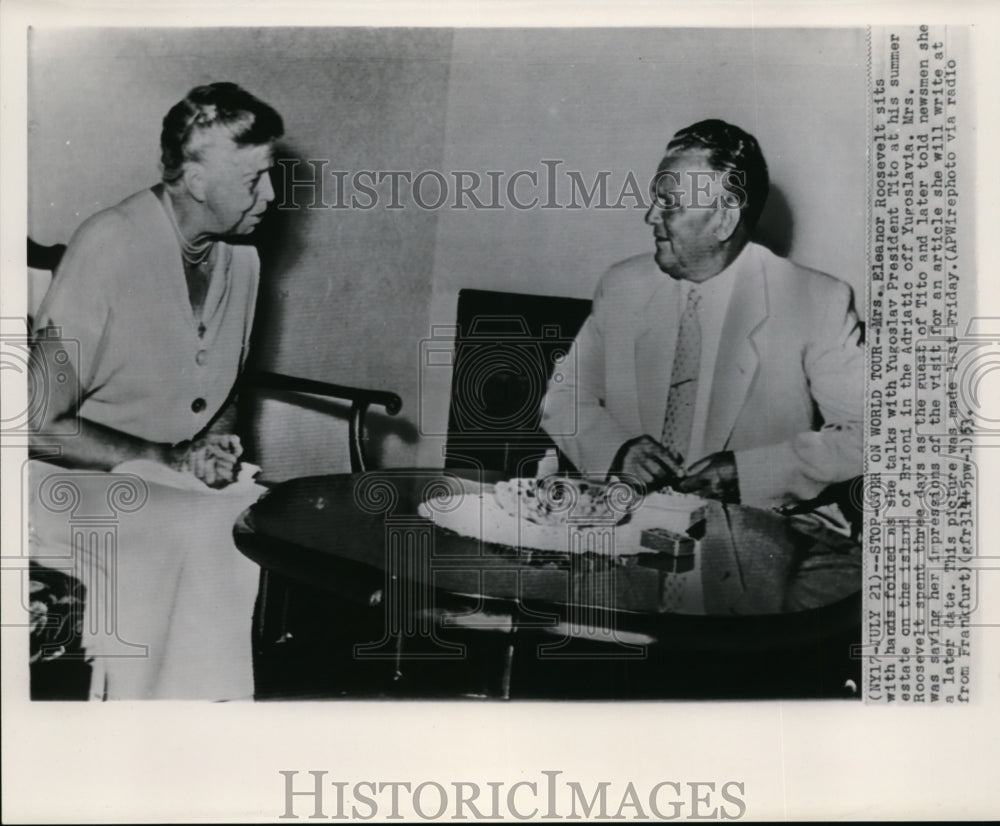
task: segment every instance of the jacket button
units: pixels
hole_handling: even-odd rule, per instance
[[[203,349],[198,351],[195,357],[196,362],[199,366],[203,366],[207,361],[208,354],[206,350]]]
[[[206,405],[206,401],[202,398],[199,397],[194,400],[191,405],[191,408],[194,413],[200,413],[205,409]]]

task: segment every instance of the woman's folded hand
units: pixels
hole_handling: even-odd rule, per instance
[[[178,469],[192,473],[207,485],[216,488],[224,487],[237,479],[242,446],[239,437],[234,434],[210,434],[190,442],[177,446],[172,465]]]

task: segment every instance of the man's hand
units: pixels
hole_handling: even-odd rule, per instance
[[[736,462],[732,452],[724,451],[706,457],[693,465],[686,476],[675,486],[676,490],[685,493],[692,493],[702,497],[720,500],[727,503],[739,503],[740,499],[739,483]]]
[[[209,486],[217,488],[223,487],[235,481],[238,470],[239,458],[242,453],[242,447],[239,437],[233,434],[209,434],[192,442],[179,445],[176,450],[172,465],[177,469],[190,472]]]
[[[608,474],[637,478],[650,487],[661,487],[674,484],[685,475],[679,457],[672,456],[666,447],[647,434],[624,443],[619,450]]]

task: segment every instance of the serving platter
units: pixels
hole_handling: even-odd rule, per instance
[[[590,553],[620,556],[661,550],[664,546],[643,547],[643,533],[650,530],[685,535],[706,518],[707,503],[698,497],[670,492],[641,495],[623,485],[607,485],[560,477],[549,477],[545,479],[521,478],[466,488],[461,496],[429,497],[418,505],[418,513],[440,527],[464,536],[511,547],[569,553]]]

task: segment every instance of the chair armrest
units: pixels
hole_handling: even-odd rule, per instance
[[[35,269],[46,270],[54,272],[57,268],[66,250],[66,244],[57,244],[49,246],[42,245],[35,242],[29,237],[27,241],[27,267]]]
[[[402,409],[402,398],[394,392],[347,386],[260,370],[247,370],[241,378],[241,384],[249,387],[315,395],[351,401],[351,411],[349,421],[349,447],[352,472],[363,472],[369,468],[363,444],[364,422],[368,407],[373,404],[382,406],[388,415],[395,415]]]

